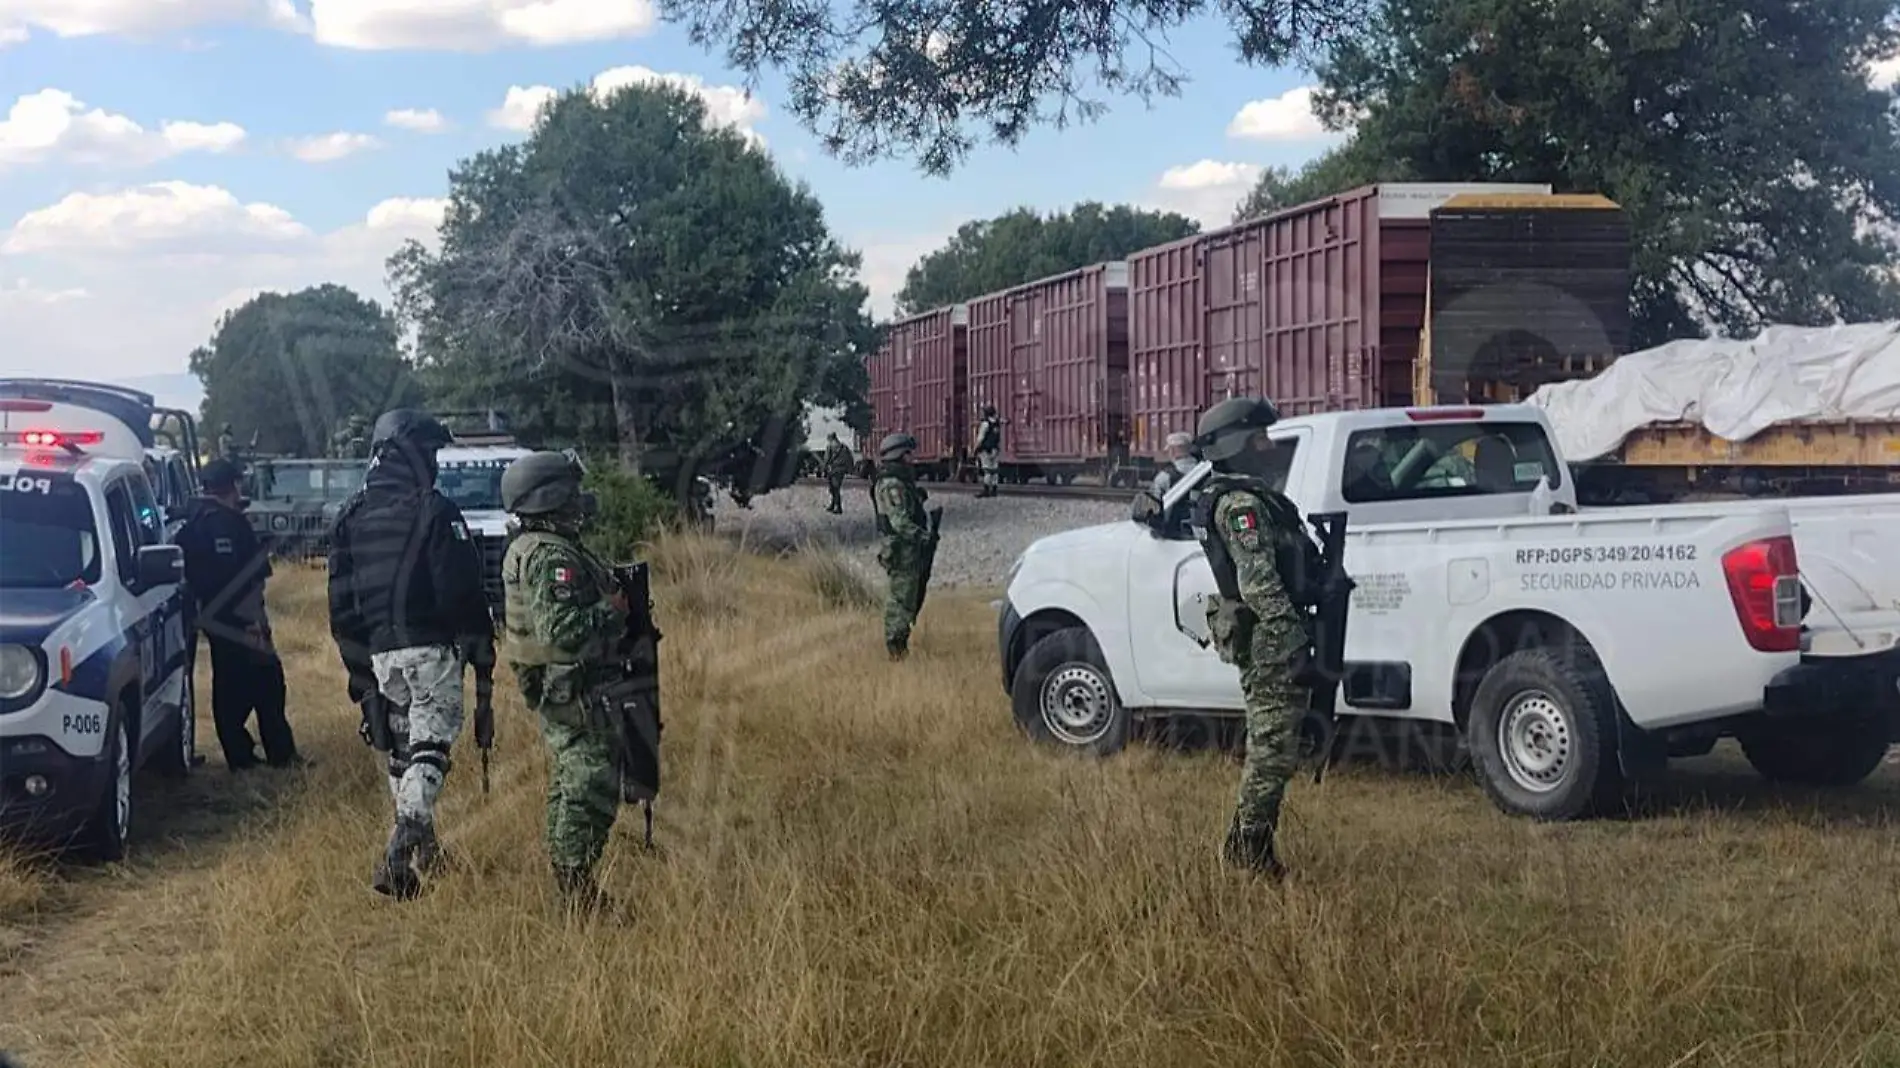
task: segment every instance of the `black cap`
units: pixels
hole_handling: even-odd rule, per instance
[[[236,464],[223,458],[215,458],[208,463],[200,470],[200,484],[205,490],[218,491],[236,486],[241,479],[241,471]]]

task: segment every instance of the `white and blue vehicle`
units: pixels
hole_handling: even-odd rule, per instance
[[[133,775],[147,767],[181,776],[196,765],[192,657],[194,610],[183,581],[183,550],[168,541],[167,519],[147,475],[150,423],[86,405],[41,399],[0,380],[0,620],[0,828],[35,839],[77,845],[108,863],[124,858],[133,821]]]

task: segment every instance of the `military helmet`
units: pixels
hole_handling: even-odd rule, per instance
[[[911,434],[898,432],[887,435],[881,442],[879,452],[881,458],[885,460],[894,460],[898,458],[905,452],[916,449],[918,445],[917,439]]]
[[[404,408],[391,410],[378,417],[371,431],[371,445],[375,447],[390,443],[401,443],[420,450],[433,452],[450,444],[454,440],[446,427],[434,417],[420,410]]]
[[[506,512],[521,515],[539,515],[557,513],[580,501],[582,471],[570,456],[560,452],[538,451],[512,461],[501,475],[499,487],[501,503]]]
[[[1232,459],[1242,453],[1253,434],[1279,421],[1278,409],[1265,397],[1233,397],[1221,401],[1203,412],[1199,419],[1194,443],[1199,447],[1205,460],[1217,463]]]
[[[994,418],[997,414],[997,408],[992,404],[985,404],[982,410],[983,416],[987,418]]]

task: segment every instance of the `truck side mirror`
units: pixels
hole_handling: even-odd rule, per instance
[[[181,583],[184,578],[184,555],[182,547],[174,544],[161,544],[139,548],[136,559],[136,578],[141,590],[148,590],[161,586]]]

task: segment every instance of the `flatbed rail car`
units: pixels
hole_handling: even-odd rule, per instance
[[[1890,493],[1900,487],[1900,418],[1805,420],[1773,425],[1741,442],[1721,438],[1697,422],[1653,423],[1631,432],[1617,451],[1601,459],[1573,464],[1581,501],[1593,504],[1662,502],[1694,496],[1730,495],[1750,497],[1768,496]]]

